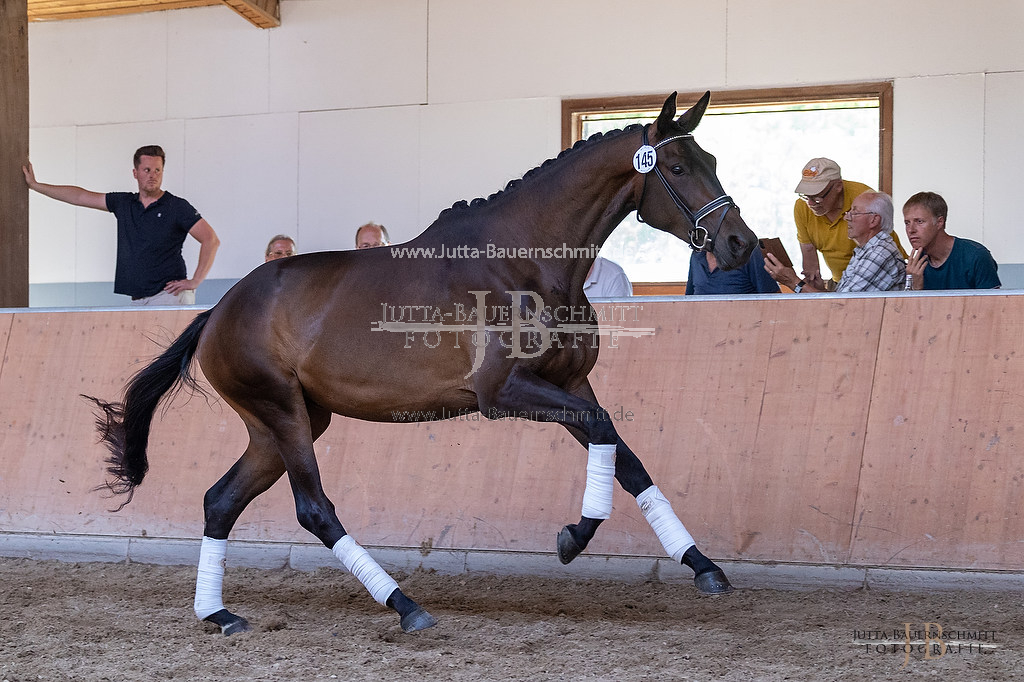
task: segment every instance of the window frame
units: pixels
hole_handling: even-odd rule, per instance
[[[745,89],[712,91],[711,106],[749,106],[838,101],[856,99],[877,98],[879,106],[879,175],[877,187],[892,196],[893,110],[893,81],[874,81],[869,82],[778,88]],[[563,149],[569,148],[582,137],[583,116],[595,113],[623,113],[638,110],[660,110],[665,98],[664,94],[648,94],[589,98],[564,98],[561,103],[561,140]],[[633,282],[634,295],[683,295],[685,288],[685,282]],[[677,102],[680,106],[699,100],[704,92],[682,92],[677,94]]]
[[[879,103],[879,176],[877,186],[886,193],[892,195],[893,105],[893,81],[806,86],[798,87],[712,91],[711,105],[763,105],[822,102],[869,98],[877,98]],[[565,98],[561,104],[562,149],[570,147],[581,138],[584,115],[595,113],[617,113],[645,109],[659,110],[664,102],[665,94],[618,96],[590,98]],[[704,92],[682,92],[676,96],[680,105],[699,100]]]

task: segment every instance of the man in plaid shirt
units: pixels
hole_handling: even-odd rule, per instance
[[[889,291],[902,289],[905,281],[906,264],[891,235],[894,211],[891,198],[883,192],[866,192],[854,199],[851,209],[844,215],[848,225],[848,235],[858,245],[835,291],[841,293],[868,291]],[[812,280],[800,279],[793,268],[783,266],[770,254],[765,254],[765,268],[778,283],[789,287],[796,293],[826,291],[825,284],[817,274]]]

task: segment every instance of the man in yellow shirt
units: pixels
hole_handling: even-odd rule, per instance
[[[839,165],[829,158],[814,158],[803,167],[801,180],[795,190],[799,197],[794,206],[794,218],[801,250],[803,273],[806,280],[814,281],[820,278],[819,250],[831,272],[831,282],[825,283],[828,290],[834,289],[850,261],[856,244],[848,235],[848,227],[844,216],[851,209],[854,199],[865,192],[874,191],[868,185],[842,179]],[[891,235],[900,253],[906,259],[906,253],[893,230]]]

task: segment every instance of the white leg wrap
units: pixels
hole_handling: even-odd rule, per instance
[[[653,485],[637,496],[636,500],[643,514],[661,542],[666,552],[677,562],[681,562],[683,554],[691,547],[696,544],[674,512],[669,502],[657,487]]]
[[[609,519],[612,510],[613,488],[615,469],[615,462],[616,444],[589,444],[588,453],[587,478],[582,507],[582,517],[597,519]]]
[[[386,573],[368,553],[365,549],[358,544],[350,535],[345,535],[333,546],[332,551],[344,565],[366,588],[374,599],[382,605],[386,605],[387,599],[398,586],[397,582]]]
[[[202,540],[198,565],[194,609],[197,617],[201,620],[224,608],[222,601],[222,587],[225,570],[226,539],[215,539],[205,536]]]

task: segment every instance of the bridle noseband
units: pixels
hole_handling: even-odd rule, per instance
[[[679,195],[669,183],[657,164],[657,149],[671,142],[682,139],[693,139],[691,134],[676,135],[661,141],[652,147],[648,143],[648,125],[643,126],[642,145],[634,156],[634,168],[644,175],[644,184],[640,200],[637,205],[636,213],[639,222],[645,222],[641,215],[641,208],[646,192],[648,174],[653,170],[660,180],[678,210],[689,219],[692,225],[688,235],[691,248],[698,251],[712,251],[714,242],[729,210],[733,208],[739,209],[729,195],[722,195],[708,203],[696,212],[691,212],[686,206]],[[698,224],[701,220],[723,206],[727,207],[714,229],[714,238],[705,226]]]

